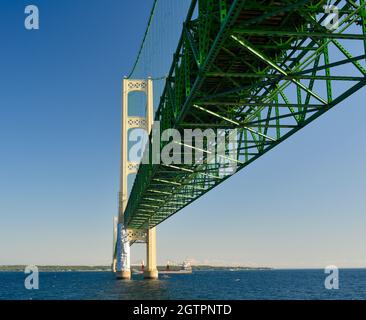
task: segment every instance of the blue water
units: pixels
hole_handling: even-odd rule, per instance
[[[39,300],[46,299],[124,299],[243,299],[366,299],[366,269],[344,269],[339,271],[339,290],[326,290],[324,286],[325,275],[323,270],[291,270],[209,271],[197,271],[190,275],[171,275],[167,278],[163,277],[156,281],[147,281],[136,275],[133,281],[117,281],[112,273],[106,272],[62,272],[58,273],[44,272],[39,274],[39,290],[26,290],[24,286],[25,274],[17,272],[0,272],[0,300],[14,299],[21,300],[35,299]]]

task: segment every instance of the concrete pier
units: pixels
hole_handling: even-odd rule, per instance
[[[147,255],[147,265],[145,270],[144,271],[144,278],[147,279],[157,279],[158,277],[158,272],[156,262],[156,229],[155,227],[150,229],[147,232],[147,241],[146,245]]]
[[[116,278],[119,280],[130,280],[131,278],[131,271],[117,271],[116,274]]]

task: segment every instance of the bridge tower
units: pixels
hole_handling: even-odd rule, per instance
[[[129,161],[128,156],[128,130],[140,128],[145,130],[150,134],[153,122],[153,82],[151,78],[144,80],[129,79],[125,78],[123,81],[122,130],[120,180],[119,205],[118,222],[116,231],[117,235],[113,264],[115,268],[117,279],[131,279],[130,258],[130,245],[137,241],[146,243],[147,257],[147,264],[144,271],[144,277],[147,279],[157,279],[158,273],[156,263],[156,227],[136,230],[127,227],[124,215],[127,206],[128,198],[128,175],[138,173],[139,163]],[[146,93],[146,110],[145,117],[129,116],[129,93],[138,91]]]

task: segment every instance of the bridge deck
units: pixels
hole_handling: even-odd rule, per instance
[[[339,103],[366,84],[365,55],[366,13],[364,0],[357,2],[334,1],[339,7],[339,25],[334,31],[322,25],[328,19],[323,7],[326,1],[287,1],[199,0],[192,3],[155,119],[161,123],[161,129],[174,128],[180,131],[190,128],[206,128],[237,129],[237,140],[235,159],[231,157],[234,151],[227,141],[223,143],[227,156],[225,160],[216,158],[213,163],[208,160],[208,153],[204,153],[203,161],[189,165],[176,163],[170,165],[156,164],[141,165],[131,193],[125,214],[125,220],[129,228],[151,227],[160,223],[231,176],[221,174],[234,164],[240,170]],[[187,152],[196,155],[197,150],[185,147],[182,151],[182,159]],[[161,148],[168,143],[162,142]],[[354,56],[349,52],[358,52]]]

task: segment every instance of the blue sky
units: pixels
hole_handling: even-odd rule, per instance
[[[0,264],[110,264],[112,248],[112,216],[117,214],[117,202],[120,149],[121,80],[130,70],[137,53],[151,6],[151,1],[76,0],[41,1],[1,0],[0,8]],[[366,146],[364,125],[366,92],[365,88],[269,153],[158,227],[158,259],[161,264],[169,260],[180,261],[188,257],[202,263],[259,265],[279,267],[323,267],[332,264],[342,267],[366,267],[366,235],[365,172]],[[40,31],[27,31],[24,27],[24,7],[29,4],[39,5],[40,13]],[[144,246],[132,246],[132,263],[144,259]]]

